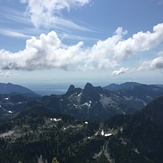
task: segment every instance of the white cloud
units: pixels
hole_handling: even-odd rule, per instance
[[[51,25],[54,26],[63,26],[76,29],[83,30],[88,30],[87,28],[80,26],[69,20],[67,20],[63,18],[61,18],[61,12],[62,10],[67,9],[69,12],[71,8],[81,7],[91,2],[89,1],[91,0],[49,0],[44,0],[40,1],[32,0],[20,0],[21,3],[27,3],[28,5],[27,11],[26,12],[30,17],[35,27],[39,28],[40,27],[50,27]]]
[[[71,69],[78,68],[83,70],[88,69],[105,68],[114,67],[117,65],[116,61],[112,60],[112,56],[108,54],[111,52],[111,47],[118,41],[120,36],[122,35],[116,34],[104,41],[98,41],[93,47],[87,48],[83,48],[83,42],[79,42],[79,43],[72,46],[68,46],[63,44],[56,33],[53,31],[45,35],[46,34],[41,34],[39,40],[34,37],[26,41],[26,48],[22,51],[15,53],[3,50],[0,50],[0,59],[1,65],[0,65],[2,69],[14,69],[29,70],[46,69],[50,68]]]
[[[105,68],[112,68],[118,65],[117,61],[113,58],[113,54],[114,46],[119,42],[117,41],[121,40],[124,33],[122,29],[123,28],[118,28],[113,36],[103,41],[100,40],[90,48],[87,51],[87,55],[88,55],[86,63],[84,66],[84,69],[88,69]]]
[[[82,58],[83,53],[81,49],[81,47],[83,43],[81,42],[73,46],[69,46],[63,45],[55,32],[51,32],[47,35],[41,34],[39,40],[34,37],[26,41],[26,48],[22,51],[20,51],[16,53],[9,52],[4,50],[0,50],[0,55],[1,67],[4,69],[13,69],[32,70],[53,68],[55,68],[67,69],[70,65],[77,63],[79,63]]]
[[[114,76],[115,76],[125,73],[129,70],[129,68],[125,68],[123,67],[118,70],[113,71],[112,74]]]
[[[87,47],[83,46],[84,42],[78,42],[80,43],[71,46],[63,44],[58,36],[55,31],[50,32],[46,35],[42,33],[39,38],[33,37],[27,40],[25,49],[21,51],[14,53],[4,50],[0,50],[0,64],[1,69],[12,69],[29,70],[27,71],[33,70],[55,68],[68,70],[79,69],[86,70],[91,69],[114,68],[122,63],[123,59],[127,59],[128,57],[145,50],[147,51],[150,50],[163,42],[163,24],[159,24],[153,28],[153,32],[145,32],[147,33],[140,32],[133,35],[133,37],[126,40],[123,39],[123,37],[127,32],[122,29],[123,28],[118,28],[113,36],[108,38],[105,40],[100,40],[91,47]],[[149,61],[144,62],[142,65],[149,65],[154,69],[161,68],[162,62],[162,57],[160,56],[149,64]],[[113,72],[113,75],[117,75],[125,72],[129,69],[123,67],[119,70]]]
[[[143,61],[139,67],[138,70],[154,70],[158,69],[163,70],[163,56],[162,56],[155,58],[152,60]]]
[[[144,32],[139,32],[126,40],[120,40],[114,47],[114,57],[117,59],[126,59],[131,56],[138,52],[145,51],[147,51],[155,47],[161,43],[162,41],[163,43],[163,23],[161,24],[159,24],[153,27],[153,32],[148,32],[150,31]]]

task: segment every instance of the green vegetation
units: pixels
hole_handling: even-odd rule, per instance
[[[9,121],[4,122],[0,124],[0,162],[6,163],[9,162],[15,163],[20,162],[20,160],[24,163],[33,163],[37,162],[41,155],[42,160],[46,160],[49,162],[67,162],[67,160],[82,161],[88,159],[91,151],[93,157],[94,152],[98,152],[103,144],[104,140],[99,137],[88,139],[88,137],[93,136],[99,127],[99,122],[90,122],[87,124],[83,121],[79,121],[70,116],[60,114],[56,113],[50,109],[42,107],[38,105],[30,109],[26,110],[22,112],[15,118]],[[3,126],[9,126],[6,128]]]
[[[11,114],[7,113],[2,109],[5,113],[6,118],[1,119],[0,124],[0,163],[70,163],[125,163],[160,163],[163,159],[163,111],[163,96],[157,99],[145,107],[145,108],[133,115],[122,115],[122,114],[111,117],[107,120],[97,121],[85,118],[82,109],[91,105],[95,105],[94,109],[90,107],[89,114],[93,113],[97,117],[101,110],[104,118],[108,116],[104,114],[106,109],[101,109],[101,106],[99,102],[93,101],[85,104],[82,108],[80,107],[74,110],[69,106],[69,98],[75,99],[73,96],[63,99],[54,95],[49,97],[43,97],[44,104],[39,101],[31,101],[25,102],[21,107],[26,106],[21,111]],[[14,105],[18,106],[7,100],[9,102],[1,103],[7,107]],[[78,119],[70,115],[70,113],[75,113],[84,118]],[[71,111],[68,116],[65,111],[68,105],[72,112]],[[103,101],[106,105],[109,99],[104,98]],[[96,94],[93,98],[98,99],[101,97]],[[90,101],[89,96],[85,96],[86,101]],[[58,103],[58,99],[62,102],[65,100],[67,103],[63,103]],[[101,91],[101,88],[96,88],[100,91]],[[17,98],[13,100],[19,101]],[[74,103],[70,103],[70,105],[74,105]],[[87,108],[84,113],[87,113]],[[78,106],[76,103],[74,107]],[[78,96],[76,93],[75,98]],[[126,105],[124,105],[124,111]],[[86,120],[80,120],[82,119],[88,119]],[[60,111],[63,107],[64,109]]]

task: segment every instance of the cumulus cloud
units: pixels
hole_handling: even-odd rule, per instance
[[[71,69],[79,69],[86,70],[91,69],[114,68],[120,65],[123,60],[134,54],[138,53],[142,51],[146,51],[150,50],[163,42],[163,24],[159,24],[153,27],[153,32],[140,32],[125,40],[124,41],[123,36],[128,32],[119,27],[115,32],[114,35],[110,37],[105,40],[100,40],[95,43],[92,47],[85,47],[82,41],[76,44],[72,45],[64,45],[58,36],[54,31],[50,32],[46,35],[42,33],[39,38],[33,37],[27,40],[25,49],[21,51],[14,53],[4,50],[0,50],[0,67],[7,70],[14,69],[26,70],[30,71],[34,70],[43,69],[56,68],[68,70]],[[152,61],[147,61],[141,64],[145,66],[150,65],[151,68],[156,69],[161,68],[162,64],[162,56],[160,56]],[[113,72],[113,75],[118,75],[125,72],[129,69],[123,67],[119,70]]]
[[[52,25],[55,26],[59,25],[60,26],[64,26],[77,29],[83,30],[87,30],[87,28],[80,26],[71,21],[61,18],[61,11],[65,9],[67,9],[69,12],[71,8],[81,7],[91,2],[89,1],[91,0],[49,0],[44,0],[40,1],[32,0],[20,0],[21,3],[27,3],[28,5],[28,7],[26,13],[30,16],[32,23],[33,21],[34,26],[38,28],[42,26],[44,27],[48,27]]]
[[[83,42],[79,42],[79,43],[72,46],[68,46],[62,43],[57,34],[53,31],[46,35],[42,33],[39,38],[33,37],[26,41],[26,48],[22,51],[15,53],[3,50],[0,50],[0,59],[1,65],[0,65],[2,69],[12,69],[31,70],[42,69],[55,68],[66,69],[64,70],[77,68],[85,70],[88,69],[103,68],[107,68],[114,67],[117,65],[116,61],[112,60],[112,56],[110,55],[112,51],[112,46],[120,39],[121,35],[118,33],[104,41],[98,41],[93,47],[83,48]]]
[[[122,40],[118,42],[116,46],[114,48],[114,57],[118,59],[125,59],[133,55],[138,52],[142,51],[146,51],[151,49],[155,47],[161,43],[162,41],[163,43],[163,23],[161,24],[159,24],[153,27],[153,32],[148,32],[150,31],[144,32],[139,32],[126,40]]]
[[[114,76],[115,76],[125,73],[129,70],[129,68],[125,68],[123,67],[118,70],[113,71],[112,74]]]
[[[87,69],[106,68],[113,68],[118,65],[117,61],[113,58],[114,49],[113,49],[116,44],[121,40],[123,36],[126,32],[125,30],[124,32],[122,28],[118,28],[115,32],[115,34],[107,39],[102,41],[100,40],[90,48],[87,51],[87,61],[85,63],[84,68]]]
[[[22,51],[20,51],[16,53],[12,53],[8,51],[2,50],[0,52],[0,56],[1,65],[3,69],[13,69],[32,70],[41,69],[56,68],[60,68],[67,69],[67,66],[75,63],[81,62],[78,60],[82,58],[82,50],[80,50],[80,49],[82,45],[82,41],[77,44],[73,46],[69,46],[63,45],[55,32],[51,32],[47,35],[41,34],[39,40],[34,37],[26,41],[26,48]]]
[[[155,58],[152,60],[143,61],[138,69],[139,70],[154,70],[158,69],[163,70],[163,56],[162,56]]]

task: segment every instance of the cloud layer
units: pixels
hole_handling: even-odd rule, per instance
[[[122,62],[132,56],[139,55],[139,52],[151,50],[159,45],[163,42],[163,23],[154,26],[152,32],[140,32],[125,40],[123,36],[128,33],[121,28],[119,28],[115,31],[114,35],[110,37],[105,40],[100,40],[95,43],[92,47],[86,47],[82,41],[72,46],[63,44],[58,36],[55,31],[50,32],[46,35],[42,33],[39,38],[33,37],[27,40],[25,49],[21,51],[14,53],[4,50],[0,50],[0,68],[6,70],[13,70],[11,69],[20,70],[25,70],[30,71],[35,70],[55,68],[69,70],[80,69],[84,70],[93,69],[102,69],[115,68],[116,66],[120,66]],[[160,56],[150,61],[144,61],[140,69],[144,69],[149,66],[152,69],[163,69],[163,57],[161,52]],[[122,68],[113,72],[113,75],[118,75],[126,72],[129,68]],[[77,1],[82,3],[83,1]]]

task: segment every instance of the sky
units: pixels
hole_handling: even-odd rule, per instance
[[[33,83],[37,84],[74,83],[83,83],[90,82],[97,85],[115,83],[121,83],[131,81],[150,84],[163,84],[163,0],[125,0],[121,1],[117,0],[29,0],[0,0],[0,82],[23,84],[28,84]]]

